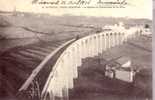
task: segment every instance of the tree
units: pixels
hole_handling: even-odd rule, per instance
[[[147,24],[145,24],[144,28],[148,28],[151,27]]]

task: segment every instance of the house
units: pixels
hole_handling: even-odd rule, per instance
[[[105,76],[109,77],[110,78],[115,78],[123,81],[128,82],[130,83],[134,81],[135,72],[131,63],[131,61],[129,57],[121,57],[115,60],[110,62],[111,63],[106,64],[105,68],[106,72],[105,70]]]

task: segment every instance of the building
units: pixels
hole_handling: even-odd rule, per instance
[[[106,26],[102,27],[102,30],[117,31],[120,30],[125,31],[126,30],[124,26],[124,23],[122,22],[117,23],[119,24],[109,25],[104,25]]]
[[[123,81],[128,82],[130,83],[134,81],[135,72],[132,65],[131,66],[131,62],[130,58],[126,57],[122,57],[118,59],[107,64],[106,65],[106,66],[105,70],[106,68],[105,75],[106,76],[110,78],[115,78]]]

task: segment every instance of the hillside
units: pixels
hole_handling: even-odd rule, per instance
[[[102,27],[105,25],[113,25],[121,21],[122,22],[127,25],[124,27],[128,27],[133,26],[138,23],[139,24],[149,24],[151,27],[151,20],[143,19],[138,19],[122,18],[102,17],[98,17],[74,16],[70,15],[58,16],[51,16],[47,14],[37,14],[21,12],[13,13],[8,12],[7,14],[1,11],[0,16],[0,35],[1,43],[0,43],[3,47],[0,46],[0,48],[10,48],[18,46],[30,44],[37,42],[41,40],[46,41],[58,40],[63,38],[68,37],[72,38],[77,36],[78,35],[82,36],[90,34],[97,32],[98,28]]]
[[[78,31],[77,28],[78,27],[70,27],[73,26],[81,26],[78,28],[85,28],[82,26],[87,25],[93,25],[96,27],[102,27],[105,25],[110,24],[115,24],[121,21],[122,22],[126,25],[126,27],[134,26],[136,24],[149,24],[151,27],[151,21],[147,19],[140,19],[122,18],[103,17],[98,17],[74,16],[70,15],[58,16],[51,16],[47,14],[37,14],[29,13],[17,12],[17,14],[15,15],[1,15],[0,18],[0,30],[1,36],[3,36],[6,38],[21,38],[34,37],[34,32],[32,32],[28,30],[23,29],[23,27],[29,28],[35,31],[46,33],[48,33],[51,35],[55,34],[53,33],[58,33],[70,30],[70,29]],[[72,26],[67,26],[70,25]],[[75,20],[72,20],[73,19]]]

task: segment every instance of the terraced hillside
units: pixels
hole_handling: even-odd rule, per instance
[[[66,40],[61,40],[63,41],[59,41],[44,43],[40,42],[40,43],[28,45],[23,47],[17,47],[5,52],[0,55],[0,62],[2,68],[1,69],[3,77],[3,87],[0,88],[4,88],[0,90],[6,93],[4,94],[12,97],[15,96],[18,91],[18,90],[30,75],[35,68],[44,60],[47,55],[48,55],[57,48],[64,43],[68,41]]]

